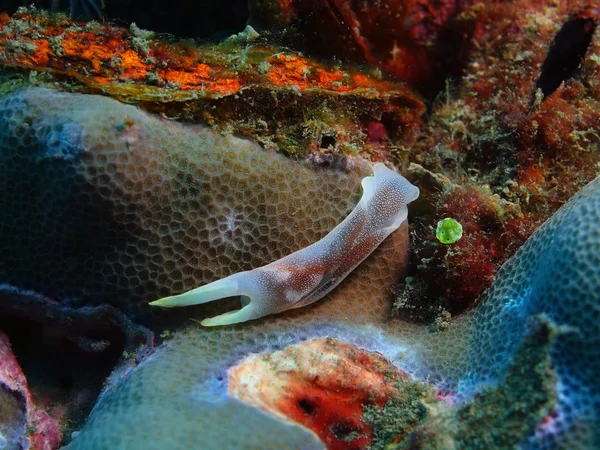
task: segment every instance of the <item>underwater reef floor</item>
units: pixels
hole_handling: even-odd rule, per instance
[[[252,2],[251,13],[262,29],[249,28],[217,45],[185,42],[107,21],[86,23],[27,7],[0,19],[0,331],[0,447],[92,449],[209,448],[599,448],[599,309],[600,39],[597,32],[598,6],[586,1],[445,2],[423,10],[421,2],[389,2],[387,7],[414,19],[384,30],[372,25],[387,12],[337,0],[309,15],[299,2]],[[409,206],[409,223],[386,239],[341,285],[316,304],[233,327],[206,329],[196,322],[229,310],[238,300],[171,311],[151,309],[148,302],[267,264],[318,241],[347,216],[360,197],[360,183],[377,161],[395,168],[420,189],[421,197]],[[447,245],[436,237],[436,223],[450,217],[462,225],[462,238]],[[332,26],[307,40],[288,39],[314,29],[316,17]],[[341,49],[348,52],[343,63],[325,58]],[[338,35],[326,49],[320,42],[332,32]],[[440,59],[449,38],[452,58]]]

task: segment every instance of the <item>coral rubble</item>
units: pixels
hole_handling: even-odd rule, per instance
[[[473,29],[461,16],[475,1],[465,0],[449,0],[433,2],[425,0],[395,0],[367,2],[352,0],[316,0],[308,1],[286,0],[250,0],[251,16],[254,21],[266,29],[286,34],[293,34],[292,44],[313,54],[370,64],[418,89],[429,90],[450,74],[457,72],[461,67],[463,54]]]
[[[431,112],[412,151],[413,174],[420,179],[424,199],[430,199],[417,214],[422,220],[414,221],[414,253],[411,275],[415,285],[427,284],[415,295],[401,299],[399,311],[406,317],[429,319],[437,314],[434,309],[419,311],[425,296],[429,303],[455,315],[473,306],[492,281],[498,269],[548,217],[576,192],[600,173],[599,123],[598,119],[600,67],[598,60],[600,37],[596,31],[599,10],[589,1],[554,1],[532,2],[520,1],[480,3],[469,9],[464,19],[470,21],[474,34],[462,78],[447,81],[447,87],[433,104]],[[464,227],[463,239],[450,247],[436,245],[433,224],[447,216],[456,218]],[[553,92],[545,87],[551,77],[556,88]],[[407,297],[401,288],[401,297]]]
[[[512,449],[520,445],[533,434],[537,425],[551,421],[555,415],[556,394],[554,388],[555,378],[549,355],[549,344],[557,344],[562,332],[546,322],[544,316],[535,319],[522,346],[497,385],[484,387],[473,400],[457,407],[433,416],[419,424],[406,439],[391,448],[398,449],[430,449],[434,450],[451,448],[462,449]]]

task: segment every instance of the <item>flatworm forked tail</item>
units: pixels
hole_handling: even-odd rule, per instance
[[[242,309],[203,320],[202,325],[215,326],[234,324],[308,305],[322,298],[334,288],[355,268],[378,247],[380,243],[406,220],[408,212],[407,205],[418,197],[420,191],[403,177],[380,162],[374,167],[372,176],[365,177],[362,182],[363,194],[353,211],[323,239],[270,264],[248,271],[238,273],[181,294],[163,298],[149,304],[153,306],[174,307],[201,304],[233,296],[241,296]]]

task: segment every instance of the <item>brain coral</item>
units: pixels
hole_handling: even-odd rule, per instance
[[[149,317],[148,301],[197,287],[220,278],[274,261],[322,238],[351,211],[360,194],[360,179],[371,170],[359,160],[344,160],[341,168],[327,169],[300,163],[263,150],[257,144],[231,136],[222,136],[206,128],[169,122],[108,98],[63,93],[38,87],[7,94],[0,102],[0,210],[0,281],[42,292],[71,305],[109,302],[143,319]],[[380,264],[374,279],[397,272],[397,263],[387,266]],[[406,255],[406,245],[387,245],[389,256]]]

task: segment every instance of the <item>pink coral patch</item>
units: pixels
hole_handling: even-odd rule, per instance
[[[28,438],[32,449],[41,450],[51,450],[59,448],[62,438],[61,433],[58,425],[48,414],[34,405],[31,395],[29,391],[26,378],[11,348],[8,337],[4,333],[0,332],[0,386],[4,385],[12,391],[18,392],[26,400],[27,418],[27,429],[32,431]]]

